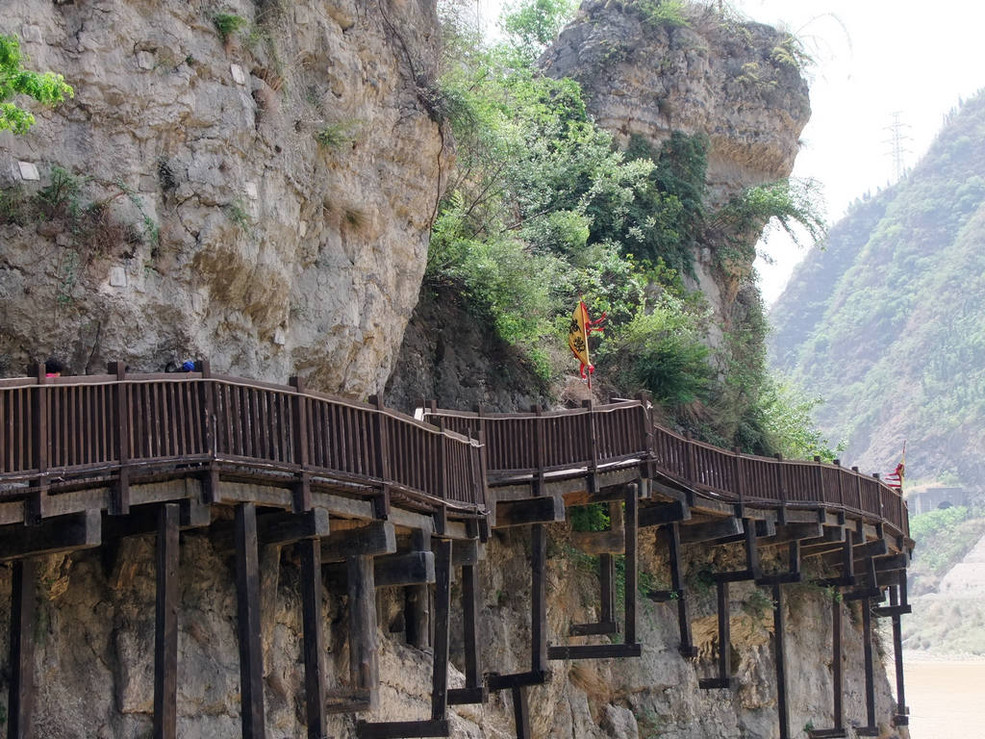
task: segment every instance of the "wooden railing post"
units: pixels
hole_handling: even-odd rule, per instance
[[[377,442],[376,449],[376,461],[377,473],[382,482],[381,490],[374,500],[374,507],[377,518],[384,520],[390,516],[390,488],[391,478],[389,444],[385,414],[385,408],[380,395],[374,395],[369,398],[369,402],[374,408],[374,423]],[[444,466],[442,461],[442,471]]]
[[[594,424],[594,402],[590,399],[582,401],[582,407],[588,411],[585,415],[586,420],[588,453],[587,468],[588,475],[587,481],[590,494],[598,491],[596,474],[598,465],[598,442]]]
[[[438,419],[438,427],[440,431],[439,440],[439,457],[438,462],[439,484],[439,491],[442,501],[448,501],[448,471],[447,467],[448,463],[446,424],[444,417]]]
[[[686,443],[686,471],[688,481],[692,483],[696,482],[697,472],[697,468],[696,451],[691,434],[688,430],[684,435]]]
[[[879,509],[878,513],[881,521],[885,521],[884,496],[884,490],[881,481],[881,476],[879,472],[872,473],[872,476],[880,486],[877,487],[878,493],[878,497]]]
[[[644,470],[644,474],[647,479],[652,479],[655,475],[655,457],[654,440],[651,397],[649,393],[645,391],[641,391],[637,396],[641,406],[643,421],[643,450],[646,460]]]
[[[36,387],[34,395],[34,425],[32,441],[34,465],[37,470],[37,477],[31,493],[25,501],[24,521],[26,525],[39,525],[44,515],[49,484],[47,474],[51,444],[48,421],[48,392],[45,386],[48,382],[45,365],[39,362],[36,366]]]
[[[788,499],[786,487],[785,471],[782,454],[778,453],[774,455],[776,460],[777,480],[781,506],[780,511],[779,522],[782,524],[786,523],[786,511]]]
[[[733,452],[736,491],[735,492],[738,499],[736,515],[741,518],[745,515],[744,509],[745,501],[745,489],[744,472],[740,448],[734,447]]]
[[[299,465],[299,473],[293,489],[292,503],[295,514],[311,510],[312,502],[310,484],[308,445],[309,431],[308,405],[304,393],[304,386],[303,379],[298,376],[292,376],[288,382],[295,390],[291,406],[292,410],[294,434],[292,441],[294,448],[293,460]]]
[[[815,455],[814,460],[817,472],[817,494],[814,498],[814,500],[826,503],[834,501],[828,501],[824,484],[822,460],[821,462],[821,456]]]
[[[531,411],[535,414],[533,439],[535,472],[534,470],[532,496],[540,496],[543,492],[545,474],[544,467],[545,438],[542,417],[543,409],[540,404],[536,404],[531,407]]]
[[[855,479],[856,503],[856,510],[862,513],[863,509],[862,504],[861,479],[859,469],[856,465],[851,468]]]
[[[834,465],[839,468],[837,472],[839,502],[843,510],[845,505],[844,494],[844,484],[843,486],[845,472],[841,467],[841,460],[836,458],[832,461]]]
[[[211,368],[209,360],[202,360],[201,364],[203,404],[205,415],[205,436],[207,451],[209,458],[204,484],[203,497],[205,503],[212,503],[219,499],[218,444],[218,436],[215,394],[215,385],[211,377]]]
[[[130,395],[129,386],[125,384],[126,376],[126,366],[124,362],[117,361],[109,363],[109,373],[116,376],[115,390],[116,394],[116,425],[118,437],[117,453],[119,465],[118,478],[113,488],[111,515],[128,515],[130,506],[129,483],[129,470],[131,439],[130,408]]]

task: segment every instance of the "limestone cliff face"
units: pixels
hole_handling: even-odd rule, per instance
[[[638,636],[644,647],[641,659],[553,662],[550,682],[529,692],[533,735],[542,739],[635,739],[660,736],[688,739],[715,737],[775,738],[778,734],[771,604],[749,583],[734,586],[731,613],[735,691],[699,690],[698,679],[713,673],[714,590],[702,591],[689,582],[694,614],[694,636],[703,653],[695,663],[679,656],[675,605],[641,601]],[[35,664],[36,688],[35,733],[48,739],[121,739],[149,735],[153,709],[154,595],[154,539],[131,538],[108,550],[45,557],[41,562]],[[183,533],[180,572],[178,734],[189,739],[240,736],[235,574],[230,541],[212,533]],[[264,655],[264,700],[268,737],[305,736],[299,562],[291,547],[266,547],[261,556],[261,638]],[[522,534],[495,533],[480,569],[483,669],[508,672],[528,670],[530,573]],[[787,657],[791,736],[798,736],[803,725],[831,726],[830,601],[820,589],[792,585],[787,591]],[[371,720],[404,720],[427,716],[430,709],[430,654],[407,644],[401,634],[403,595],[394,589],[379,589],[381,701],[379,710],[359,717]],[[550,640],[561,641],[569,624],[596,618],[597,577],[584,565],[562,554],[569,545],[563,529],[552,530],[548,578]],[[497,693],[484,705],[452,707],[452,736],[488,739],[514,736],[509,693]],[[860,615],[846,606],[844,663],[846,719],[856,724],[865,722]],[[330,685],[342,686],[348,678],[346,597],[330,587],[323,605]],[[463,685],[460,625],[453,620],[451,687]],[[885,679],[877,683],[877,712],[886,737],[896,736],[883,718],[891,714],[891,699]],[[667,566],[651,543],[645,542],[641,570],[659,578]],[[354,737],[354,714],[330,717],[328,736]],[[8,653],[9,607],[0,608],[0,653]],[[688,547],[690,577],[708,563],[707,552]],[[11,582],[8,568],[0,568],[0,603],[9,603]],[[6,675],[0,677],[0,707],[6,706]],[[453,605],[459,602],[458,586],[453,587]]]
[[[382,389],[416,300],[425,260],[430,222],[451,157],[440,130],[427,111],[427,88],[434,77],[438,38],[434,0],[256,2],[237,0],[223,3],[129,0],[46,3],[5,1],[0,30],[20,36],[30,69],[58,69],[75,88],[75,100],[43,113],[29,135],[0,134],[0,187],[10,200],[28,203],[67,170],[69,189],[51,194],[40,217],[33,211],[0,221],[0,354],[7,373],[22,374],[24,365],[54,352],[66,358],[73,372],[100,371],[108,359],[124,359],[135,369],[153,370],[176,358],[211,358],[215,370],[280,381],[297,372],[322,390],[362,395]]]

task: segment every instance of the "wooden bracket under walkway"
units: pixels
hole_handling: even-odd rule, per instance
[[[761,576],[757,539],[758,536],[773,536],[770,527],[756,525],[765,522],[742,519],[744,550],[746,561],[746,568],[738,571],[715,573],[711,576],[716,584],[717,594],[718,644],[717,673],[716,677],[699,679],[699,688],[704,689],[729,689],[733,687],[731,676],[730,607],[729,588],[731,582],[755,580]]]
[[[623,644],[575,645],[548,645],[547,659],[557,660],[637,657],[641,656],[641,645],[636,642],[637,617],[638,549],[638,498],[641,487],[640,483],[632,483],[625,486],[621,496],[625,502],[625,513],[617,503],[610,504],[610,521],[617,522],[621,517],[623,526],[620,538],[625,551],[625,581],[624,594],[625,636]],[[615,581],[614,559],[611,553],[600,553],[601,619],[596,623],[571,625],[568,635],[579,636],[611,634],[618,632],[614,606]],[[610,535],[617,532],[597,532]]]
[[[433,543],[436,575],[434,642],[432,662],[431,719],[418,721],[370,722],[360,721],[355,729],[358,739],[395,739],[407,737],[449,737],[449,723],[447,718],[448,692],[447,684],[449,645],[449,626],[452,543],[446,539]]]
[[[666,602],[670,600],[676,600],[678,615],[678,621],[680,638],[679,651],[682,656],[687,659],[693,659],[697,657],[698,651],[693,642],[684,581],[684,576],[681,557],[680,523],[674,522],[666,526],[671,582],[671,589],[667,591],[656,591],[649,594],[650,599],[659,602]]]

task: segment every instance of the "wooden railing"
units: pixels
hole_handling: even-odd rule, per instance
[[[796,461],[742,454],[699,442],[652,423],[645,400],[632,400],[597,406],[588,403],[576,410],[503,414],[438,410],[433,404],[424,411],[425,420],[442,421],[449,427],[463,433],[481,434],[485,441],[489,485],[504,485],[521,478],[561,473],[580,474],[650,461],[660,473],[700,493],[731,502],[773,507],[828,508],[843,511],[873,522],[887,524],[892,532],[909,536],[907,508],[900,492],[857,470],[817,461]]]
[[[0,501],[18,497],[41,485],[56,490],[88,481],[167,470],[188,470],[194,465],[236,467],[245,477],[275,474],[305,475],[368,488],[372,492],[390,490],[477,513],[487,506],[481,471],[481,444],[451,430],[443,430],[380,406],[341,399],[297,388],[200,373],[128,375],[122,372],[112,375],[0,380]]]
[[[628,400],[567,410],[492,415],[425,408],[425,423],[375,404],[345,400],[300,388],[211,375],[200,373],[128,375],[124,372],[102,376],[0,379],[0,501],[24,496],[37,487],[57,489],[166,470],[192,474],[197,467],[235,467],[240,475],[305,475],[375,491],[391,491],[478,515],[486,508],[485,488],[521,479],[588,475],[601,471],[644,464],[706,496],[759,505],[836,509],[887,525],[897,534],[909,534],[906,505],[898,491],[869,476],[836,465],[751,456],[695,441],[654,424],[645,400]]]

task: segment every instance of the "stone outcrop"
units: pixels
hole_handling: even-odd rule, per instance
[[[0,30],[19,35],[31,69],[60,71],[75,89],[74,100],[38,114],[38,124],[25,136],[0,133],[0,187],[7,203],[19,203],[23,212],[0,217],[0,359],[7,374],[23,374],[25,365],[53,353],[63,356],[73,372],[101,371],[108,360],[121,359],[140,370],[162,369],[170,359],[210,358],[216,371],[281,381],[298,372],[318,389],[362,396],[382,389],[417,297],[426,256],[429,226],[452,154],[428,108],[439,42],[434,2],[336,0],[292,2],[234,0],[223,4],[125,0],[43,4],[14,0],[5,4]],[[52,193],[58,167],[69,173],[68,188]],[[39,214],[34,194],[45,187],[49,197]]]
[[[775,181],[790,176],[798,149],[798,136],[810,117],[807,83],[803,80],[790,35],[761,24],[732,21],[710,8],[693,7],[686,10],[688,26],[661,25],[647,19],[644,11],[614,0],[589,0],[583,3],[577,20],[567,27],[539,63],[553,77],[572,77],[582,85],[595,120],[624,143],[635,133],[657,147],[675,131],[709,136],[707,179],[711,206],[720,205],[749,186]]]

